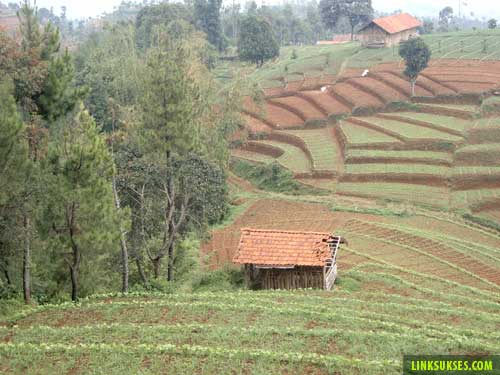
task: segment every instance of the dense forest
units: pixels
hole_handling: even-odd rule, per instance
[[[70,295],[73,300],[97,291],[166,288],[199,272],[199,241],[206,235],[208,227],[225,219],[229,209],[226,170],[229,158],[228,145],[231,135],[240,125],[240,103],[243,84],[237,80],[233,84],[222,87],[210,77],[211,58],[224,44],[211,33],[211,22],[201,19],[195,7],[173,4],[147,6],[141,10],[136,22],[112,22],[98,32],[94,32],[73,51],[61,48],[60,29],[49,21],[42,23],[36,8],[26,0],[18,10],[20,33],[16,39],[0,32],[0,298],[24,295],[25,302],[65,299]]]

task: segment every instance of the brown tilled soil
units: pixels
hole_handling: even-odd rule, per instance
[[[307,101],[306,100],[296,96],[290,96],[286,97],[273,99],[273,101],[281,104],[289,108],[290,112],[291,111],[295,110],[300,112],[304,116],[306,120],[321,119],[325,117],[322,112]]]

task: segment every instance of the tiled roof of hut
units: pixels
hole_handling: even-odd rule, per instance
[[[333,240],[332,234],[327,233],[292,231],[255,229],[243,228],[241,237],[237,252],[233,260],[234,263],[245,264],[252,264],[274,266],[325,266],[325,260],[331,257],[330,249],[327,241]]]
[[[363,28],[362,30],[371,25],[371,24],[375,24],[381,28],[389,34],[393,34],[401,32],[407,30],[419,27],[423,24],[420,21],[411,15],[407,13],[402,13],[396,15],[375,19],[368,25]]]

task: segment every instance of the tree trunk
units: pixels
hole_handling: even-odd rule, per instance
[[[161,258],[156,258],[152,260],[153,266],[154,278],[157,279],[158,279],[160,275],[161,263]]]
[[[74,266],[70,266],[70,270],[72,287],[71,297],[73,302],[76,302],[78,298],[78,269]]]
[[[26,304],[31,304],[31,291],[30,268],[30,219],[26,214],[24,217],[25,242],[24,244],[23,267],[23,287],[24,299]]]
[[[173,281],[174,251],[174,244],[171,240],[168,249],[168,253],[167,276],[167,281]],[[168,188],[168,193],[170,197],[175,197],[174,185],[174,181],[173,177],[170,173],[167,178]],[[168,238],[171,239],[174,235],[174,223],[172,218],[168,224]],[[175,201],[172,200],[171,204],[175,205]]]
[[[172,241],[169,247],[168,252],[168,261],[167,280],[169,281],[173,281],[173,276],[174,260],[174,242]]]
[[[138,271],[139,275],[144,286],[148,285],[147,284],[147,278],[144,271],[141,261],[138,256],[135,260],[136,260],[136,264]]]
[[[415,95],[415,91],[416,79],[412,79],[411,82],[411,96],[414,97]]]
[[[122,293],[128,293],[129,289],[129,269],[128,252],[126,240],[126,233],[123,229],[120,222],[120,241],[122,261]],[[116,185],[116,180],[113,175],[112,184],[115,206],[119,213],[121,209],[120,201],[117,190]]]
[[[354,28],[355,26],[351,24],[351,41],[354,41]]]
[[[2,267],[3,271],[6,281],[7,285],[11,285],[12,283],[9,272],[9,264],[8,259],[5,259],[4,264]]]

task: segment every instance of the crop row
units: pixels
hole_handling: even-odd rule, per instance
[[[65,344],[61,343],[53,344],[43,343],[39,344],[21,343],[17,344],[5,343],[0,343],[0,351],[9,354],[14,354],[20,351],[29,352],[35,351],[50,352],[85,352],[102,351],[112,353],[124,353],[132,354],[137,353],[160,354],[172,354],[190,356],[201,356],[220,357],[232,359],[237,358],[262,359],[273,361],[283,361],[295,363],[310,363],[320,365],[327,367],[338,365],[354,365],[361,368],[374,366],[381,367],[391,367],[400,365],[399,361],[388,360],[386,361],[378,361],[374,360],[364,361],[357,359],[352,359],[337,355],[323,355],[315,353],[287,352],[278,352],[267,350],[259,350],[233,349],[209,346],[162,344],[155,345],[147,344],[140,344],[132,346],[124,344],[115,343],[109,344]]]

